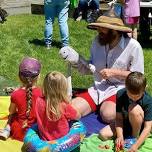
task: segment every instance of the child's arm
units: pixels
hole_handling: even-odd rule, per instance
[[[9,108],[9,115],[8,120],[6,126],[8,123],[9,125],[11,121],[13,116],[16,112],[16,105],[15,104],[11,102]]]
[[[123,115],[121,113],[117,112],[116,115],[116,133],[117,137],[123,137]]]
[[[9,111],[8,120],[4,128],[8,127],[6,126],[9,125],[11,123],[12,119],[12,118],[16,112],[16,105],[15,104],[11,102],[9,107]]]
[[[123,117],[122,113],[118,112],[116,114],[116,125],[115,123],[116,127],[116,137],[117,135],[116,142],[116,151],[121,150],[124,144],[123,129]]]
[[[139,137],[136,143],[133,145],[132,146],[129,150],[128,152],[137,151],[137,150],[145,140],[148,136],[149,135],[152,128],[152,121],[145,121],[144,124],[144,128]]]

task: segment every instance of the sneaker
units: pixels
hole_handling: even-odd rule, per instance
[[[46,44],[47,51],[48,50],[51,48],[51,44]]]
[[[132,145],[136,143],[137,139],[133,137],[129,137],[125,139],[124,149],[125,147],[127,151],[129,149],[130,149]]]
[[[82,19],[82,12],[79,12],[78,17],[77,16],[76,21],[81,21]]]
[[[76,20],[77,21],[81,21],[82,19],[82,15],[80,16],[78,16]]]
[[[5,140],[10,136],[10,125],[7,125],[4,129],[0,130],[0,139]]]

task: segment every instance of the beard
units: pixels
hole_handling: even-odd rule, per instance
[[[115,30],[110,29],[109,30],[106,34],[102,32],[100,32],[98,36],[98,40],[100,44],[100,45],[104,45],[109,44],[113,41],[114,41],[117,35],[117,32],[113,31]]]

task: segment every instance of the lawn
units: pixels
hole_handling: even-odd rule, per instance
[[[34,57],[40,60],[43,66],[40,79],[38,83],[41,84],[44,77],[48,72],[53,70],[57,70],[66,74],[67,72],[67,63],[64,62],[58,54],[60,47],[60,38],[58,25],[56,21],[54,25],[53,46],[51,50],[47,50],[44,46],[43,38],[44,38],[43,34],[44,30],[44,15],[15,15],[13,16],[9,16],[4,24],[0,24],[0,76],[10,80],[15,83],[19,85],[18,74],[18,66],[22,58],[26,56]],[[87,59],[89,58],[89,49],[91,45],[92,40],[97,33],[86,28],[87,23],[84,21],[80,22],[76,22],[72,19],[69,19],[70,39],[70,45],[76,50],[83,56]],[[151,71],[152,63],[152,43],[147,44],[142,44],[145,58],[145,73],[148,79],[148,90],[152,95],[152,69]],[[72,79],[73,87],[86,88],[92,84],[92,76],[83,76],[74,69],[72,71]]]

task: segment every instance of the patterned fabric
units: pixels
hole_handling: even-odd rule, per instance
[[[37,133],[38,133],[38,128],[36,123],[33,127],[28,130],[24,139],[24,144],[22,148],[22,152],[44,152],[46,149],[46,151],[55,152],[69,152],[73,150],[78,147],[83,140],[85,136],[86,132],[86,129],[84,125],[79,121],[77,122],[78,121],[74,122],[73,123],[71,127],[69,132],[64,136],[63,137],[56,140],[50,141],[44,141],[40,139]]]

